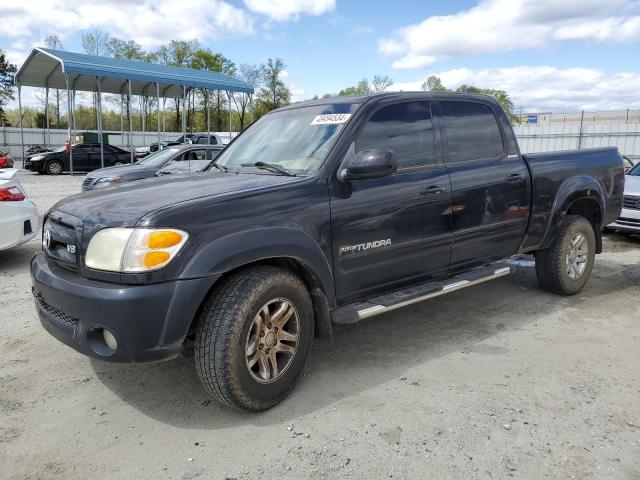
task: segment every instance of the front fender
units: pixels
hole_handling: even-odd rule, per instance
[[[586,199],[593,200],[598,206],[599,210],[598,214],[600,218],[605,218],[606,214],[606,205],[605,200],[606,196],[602,186],[595,178],[587,175],[582,175],[567,179],[561,184],[554,199],[549,217],[549,221],[541,244],[541,248],[547,248],[552,244],[563,218],[572,204],[579,200]]]
[[[196,252],[183,270],[180,278],[190,278],[221,274],[250,263],[271,258],[289,258],[297,260],[306,266],[315,276],[319,282],[330,305],[334,304],[333,276],[328,259],[320,247],[312,238],[302,231],[285,227],[264,227],[235,233],[216,239],[202,247]]]

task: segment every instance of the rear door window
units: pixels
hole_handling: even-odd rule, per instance
[[[504,151],[503,141],[500,129],[493,113],[489,107],[481,103],[458,101],[440,101],[444,137],[446,141],[446,154],[447,162],[452,163],[485,158],[495,158],[501,156]]]

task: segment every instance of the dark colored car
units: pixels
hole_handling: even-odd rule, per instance
[[[296,104],[266,114],[244,131],[218,157],[211,173],[173,176],[70,197],[57,203],[45,216],[44,250],[30,262],[35,304],[42,325],[56,338],[88,356],[115,362],[152,362],[176,358],[184,349],[195,348],[195,368],[207,392],[222,405],[258,411],[275,405],[291,392],[302,372],[314,337],[331,339],[332,323],[349,324],[410,304],[508,275],[512,268],[504,260],[518,253],[535,254],[538,283],[542,289],[566,295],[577,294],[588,281],[597,253],[602,252],[602,226],[616,220],[621,210],[624,182],[623,163],[616,148],[606,148],[521,155],[509,121],[494,98],[480,95],[398,92],[371,96],[331,98]]]
[[[41,173],[56,175],[60,174],[71,169],[69,153],[64,146],[52,152],[39,153],[26,158],[24,164],[25,169]],[[92,171],[101,168],[101,155],[99,143],[85,143],[73,145],[73,171]],[[106,144],[103,145],[104,151],[104,162],[105,166],[115,166],[130,163],[131,156],[129,152],[117,147]]]
[[[96,170],[88,174],[82,184],[82,190],[90,190],[142,179],[151,178],[166,169],[166,173],[189,172],[203,171],[223,148],[219,146],[212,146],[182,145],[180,146],[171,146],[149,155],[133,164],[128,164]]]
[[[0,151],[0,168],[11,168],[15,165],[14,164],[12,157],[7,153]]]
[[[186,143],[205,145],[223,145],[223,141],[220,136],[213,134],[209,134],[209,141],[207,141],[207,132],[202,133],[187,133],[186,136],[181,136],[172,141],[165,141],[160,144],[164,147],[169,146],[180,145]],[[150,152],[158,151],[158,142],[151,144],[149,148]]]

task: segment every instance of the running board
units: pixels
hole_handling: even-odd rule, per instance
[[[372,298],[365,302],[356,303],[339,308],[332,313],[332,322],[338,324],[352,324],[364,319],[368,318],[432,298],[451,293],[475,285],[509,275],[513,268],[505,263],[499,263],[475,269],[465,273],[448,278],[442,281],[431,282],[415,286],[388,294]]]

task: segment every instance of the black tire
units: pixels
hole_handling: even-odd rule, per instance
[[[245,269],[228,277],[222,284],[213,290],[203,307],[196,330],[195,353],[196,370],[205,389],[218,403],[240,409],[259,411],[272,407],[287,397],[297,384],[310,351],[314,330],[313,308],[310,296],[303,282],[288,270],[270,266],[259,266]],[[288,362],[279,375],[267,383],[258,381],[249,366],[245,354],[255,327],[254,321],[269,302],[283,300],[290,303],[298,317],[297,328],[298,338],[294,355],[280,355],[280,359]],[[269,353],[269,349],[263,350],[262,340],[258,337],[256,344],[260,342],[261,353]]]
[[[63,173],[64,169],[64,167],[61,161],[57,160],[51,160],[46,164],[45,169],[46,173],[50,175],[59,175]]]
[[[583,217],[567,215],[562,222],[554,241],[550,247],[536,252],[536,273],[539,286],[545,290],[564,295],[572,295],[580,292],[589,279],[593,266],[595,257],[596,241],[592,224]],[[579,275],[575,272],[569,273],[568,268],[568,259],[571,255],[571,243],[580,233],[584,236],[588,250],[586,256],[586,263],[584,269]]]

